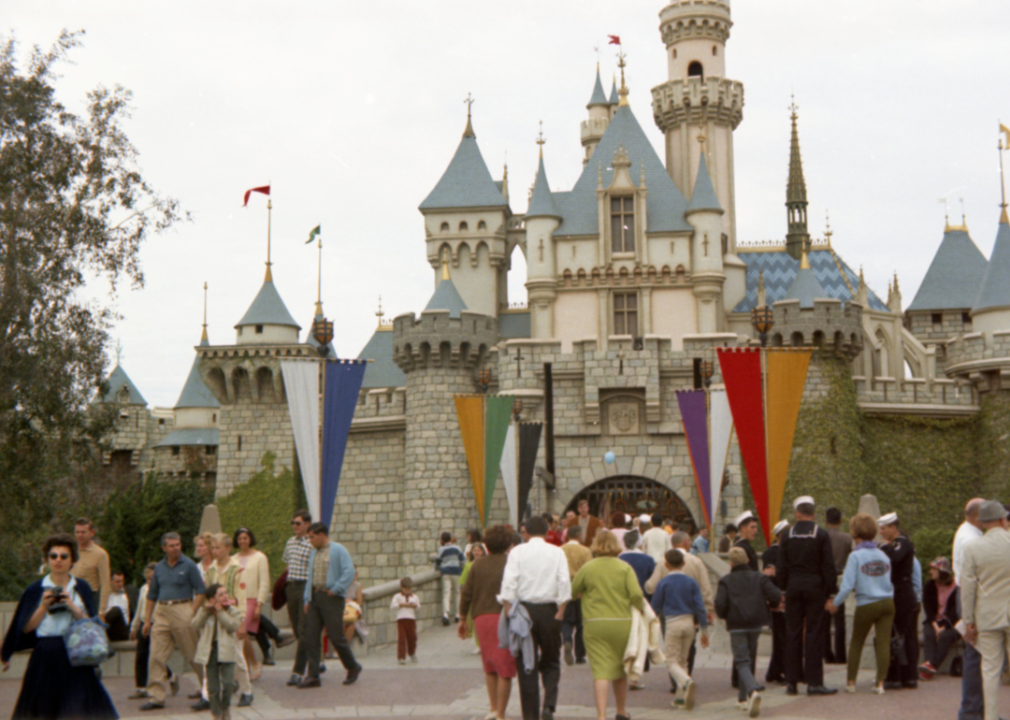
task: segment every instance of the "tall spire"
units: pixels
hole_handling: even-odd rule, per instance
[[[207,297],[208,285],[206,280],[203,287],[204,291],[203,318],[201,340],[201,344],[207,343],[209,342],[207,328]]]
[[[472,105],[474,100],[469,92],[468,95],[464,102],[467,106],[467,123],[463,135],[464,138],[476,138],[472,125],[471,116]]]
[[[795,259],[800,260],[803,249],[808,249],[810,244],[807,222],[807,199],[799,143],[797,123],[797,107],[794,101],[790,105],[791,115],[791,135],[789,172],[787,184],[787,203],[788,229],[786,239],[787,252]]]
[[[272,264],[271,259],[271,236],[272,214],[272,199],[268,198],[267,206],[268,214],[267,252],[266,269],[264,282],[272,282],[272,273],[271,268]]]
[[[1005,189],[1005,179],[1003,159],[1003,152],[1006,148],[1001,137],[998,144],[1000,163],[1001,197],[1001,207],[1000,224],[1006,223],[1010,224],[1010,217],[1008,219],[1006,194]],[[1005,133],[1007,142],[1006,144],[1010,146],[1010,129],[1000,122],[1000,132]]]
[[[318,317],[323,317],[321,298],[321,272],[322,254],[321,233],[317,233],[316,237],[318,250],[317,267],[317,299],[315,309],[315,315]]]
[[[629,90],[625,81],[625,74],[624,70],[626,66],[626,57],[622,48],[619,52],[618,59],[618,63],[621,73],[621,86],[619,92],[619,106],[628,106],[629,104],[628,98]]]

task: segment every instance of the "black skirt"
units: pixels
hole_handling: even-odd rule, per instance
[[[54,720],[58,719],[89,720],[118,720],[118,715],[109,696],[97,676],[93,667],[71,667],[62,637],[40,637],[37,641],[29,659],[18,700],[12,715],[12,720]]]

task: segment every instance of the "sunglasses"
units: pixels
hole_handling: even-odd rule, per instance
[[[70,555],[66,553],[58,553],[52,552],[48,555],[50,560],[66,560],[70,559]]]
[[[299,520],[292,520],[291,523],[291,525],[299,525],[303,524],[303,521]]]

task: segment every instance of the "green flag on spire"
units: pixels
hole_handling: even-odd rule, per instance
[[[310,231],[309,237],[305,244],[310,244],[321,232],[321,225],[317,225],[314,229]]]

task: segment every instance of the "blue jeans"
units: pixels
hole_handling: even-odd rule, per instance
[[[958,720],[983,720],[983,692],[981,666],[982,655],[971,645],[966,643],[963,656],[962,693],[961,705],[958,714]]]
[[[758,641],[761,633],[760,629],[740,631],[731,631],[730,635],[734,666],[738,676],[738,701],[746,701],[758,685],[752,671],[752,665],[757,657]]]

